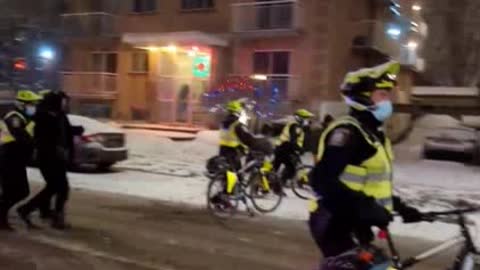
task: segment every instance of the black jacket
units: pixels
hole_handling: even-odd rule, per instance
[[[301,154],[304,152],[304,147],[298,145],[298,139],[301,135],[301,133],[304,133],[304,142],[305,140],[305,135],[306,131],[305,130],[299,123],[295,122],[296,123],[291,124],[289,130],[288,129],[290,139],[286,142],[284,142],[277,147],[277,152],[283,153],[287,153],[294,154],[292,153]]]
[[[16,108],[15,111],[23,116],[22,118],[16,114],[12,114],[12,115],[3,119],[7,127],[11,134],[15,139],[13,142],[2,145],[1,150],[2,156],[6,155],[5,158],[14,159],[18,159],[19,161],[27,163],[31,158],[33,151],[33,147],[34,145],[32,136],[25,129],[31,119],[31,118],[22,111]]]
[[[267,140],[262,137],[258,137],[251,133],[248,129],[244,124],[236,125],[235,131],[236,135],[243,145],[247,146],[250,150],[255,150],[267,153],[272,153],[272,146]],[[238,121],[238,117],[234,115],[230,114],[226,118],[222,123],[222,129],[228,129],[234,122]],[[220,155],[223,152],[228,152],[233,150],[229,147],[221,146],[220,149]],[[244,149],[235,149],[235,151],[241,151]]]
[[[373,197],[369,197],[362,192],[353,191],[340,181],[339,177],[343,172],[347,165],[359,165],[371,157],[376,153],[376,149],[367,142],[359,130],[351,125],[346,124],[337,127],[329,133],[325,141],[325,147],[322,160],[317,163],[311,174],[311,184],[315,192],[322,197],[322,205],[335,216],[351,222],[363,225],[379,225],[388,223],[391,218],[390,214],[381,206],[376,203]],[[370,112],[366,111],[358,111],[352,110],[351,115],[361,123],[364,129],[383,142],[385,141],[385,135],[381,128],[381,123],[376,120]],[[401,212],[406,205],[398,198],[394,198],[394,207],[396,211]]]
[[[39,104],[37,113],[35,117],[36,124],[35,127],[35,145],[38,152],[38,158],[42,161],[43,159],[52,160],[66,161],[68,152],[67,151],[73,144],[73,139],[67,117],[61,108],[62,97],[54,92],[45,96],[43,101]]]

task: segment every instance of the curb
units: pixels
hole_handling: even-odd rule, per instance
[[[185,133],[196,134],[202,129],[198,128],[180,127],[156,125],[133,124],[121,124],[120,127],[126,129],[139,129],[148,130],[161,131],[176,132]]]

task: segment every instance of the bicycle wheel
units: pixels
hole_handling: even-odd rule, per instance
[[[251,176],[250,185],[250,198],[255,209],[262,213],[267,213],[272,212],[277,209],[281,202],[283,198],[283,192],[282,185],[278,178],[273,174],[268,175],[266,180],[261,173],[256,173]]]
[[[467,252],[463,257],[459,264],[459,270],[480,270],[480,262],[478,256],[472,252]]]
[[[313,167],[311,166],[303,166],[298,170],[295,176],[291,181],[291,187],[294,194],[298,197],[302,199],[307,200],[314,198],[313,193],[313,191],[310,185],[308,180],[308,176],[310,172]]]
[[[224,175],[218,175],[210,180],[207,191],[207,210],[215,216],[222,218],[226,218],[230,217],[234,215],[238,208],[239,203],[235,196],[226,194],[226,180]]]

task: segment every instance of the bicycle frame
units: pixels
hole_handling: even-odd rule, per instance
[[[480,209],[475,208],[460,210],[445,212],[433,212],[428,214],[432,216],[441,216],[456,215],[458,216],[457,223],[460,227],[461,231],[459,235],[447,240],[436,246],[423,252],[416,256],[402,260],[401,259],[398,252],[395,247],[392,236],[388,230],[385,231],[388,245],[391,253],[393,265],[394,268],[399,270],[409,268],[429,258],[453,247],[462,245],[463,247],[457,257],[456,263],[460,263],[464,251],[470,252],[477,255],[480,255],[479,251],[476,249],[465,218],[463,214],[471,212],[478,212]]]
[[[467,242],[463,236],[459,235],[443,242],[440,244],[432,248],[425,251],[420,254],[402,261],[400,257],[393,246],[390,247],[392,258],[393,265],[395,269],[406,269],[411,267],[442,252],[450,249],[450,248],[458,246]],[[389,242],[389,247],[394,242]]]

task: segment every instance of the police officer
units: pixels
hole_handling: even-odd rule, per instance
[[[257,150],[269,154],[273,151],[271,144],[265,138],[256,136],[250,133],[246,125],[247,119],[243,102],[239,100],[235,100],[228,103],[226,107],[228,114],[223,122],[222,121],[220,132],[220,143],[219,156],[224,157],[232,168],[237,171],[242,167],[242,158],[248,150]],[[229,207],[229,202],[222,199],[221,193],[227,191],[225,190],[211,198],[211,202],[222,207]],[[251,211],[247,208],[249,212]]]
[[[35,135],[35,139],[37,151],[37,158],[40,170],[47,184],[44,189],[24,205],[19,208],[18,212],[22,220],[29,226],[34,226],[29,217],[30,213],[38,209],[43,217],[52,217],[52,227],[56,229],[65,229],[69,227],[65,220],[65,205],[68,199],[69,191],[69,187],[67,175],[68,151],[72,143],[71,126],[66,116],[64,109],[64,103],[65,95],[60,92],[52,92],[46,94],[38,112],[36,118]],[[55,207],[53,211],[50,210],[51,198],[55,196]]]
[[[265,140],[250,133],[246,125],[246,116],[243,102],[236,100],[227,103],[227,108],[228,114],[221,125],[220,136],[220,144],[219,155],[225,157],[229,163],[235,170],[239,170],[241,167],[241,158],[247,149],[256,149],[265,152],[271,152],[271,145]]]
[[[15,109],[7,113],[3,119],[1,134],[0,167],[1,185],[3,193],[0,202],[0,229],[7,230],[13,230],[9,224],[8,219],[8,212],[15,204],[24,199],[29,195],[29,186],[27,176],[26,167],[31,158],[33,150],[33,139],[34,123],[32,119],[36,111],[36,103],[42,98],[30,90],[20,90],[17,94],[15,105]]]
[[[400,199],[393,196],[392,171],[393,154],[389,139],[385,136],[383,125],[392,113],[391,91],[395,87],[396,77],[400,68],[398,63],[392,61],[376,67],[363,69],[348,73],[341,88],[341,93],[350,109],[350,115],[341,117],[329,124],[320,137],[317,156],[318,161],[311,175],[311,184],[320,199],[312,203],[309,224],[312,235],[325,257],[335,256],[355,247],[356,243],[369,244],[373,239],[371,226],[387,227],[392,218],[392,212],[397,211],[403,218],[404,222],[417,222],[422,220],[423,216],[417,209],[405,205]]]
[[[275,149],[275,158],[273,164],[275,172],[279,169],[282,164],[285,166],[281,178],[284,184],[295,175],[296,163],[304,151],[305,131],[310,124],[310,120],[314,115],[306,109],[298,109],[294,115],[294,120],[289,121],[284,127],[280,136],[277,142],[277,146]]]

